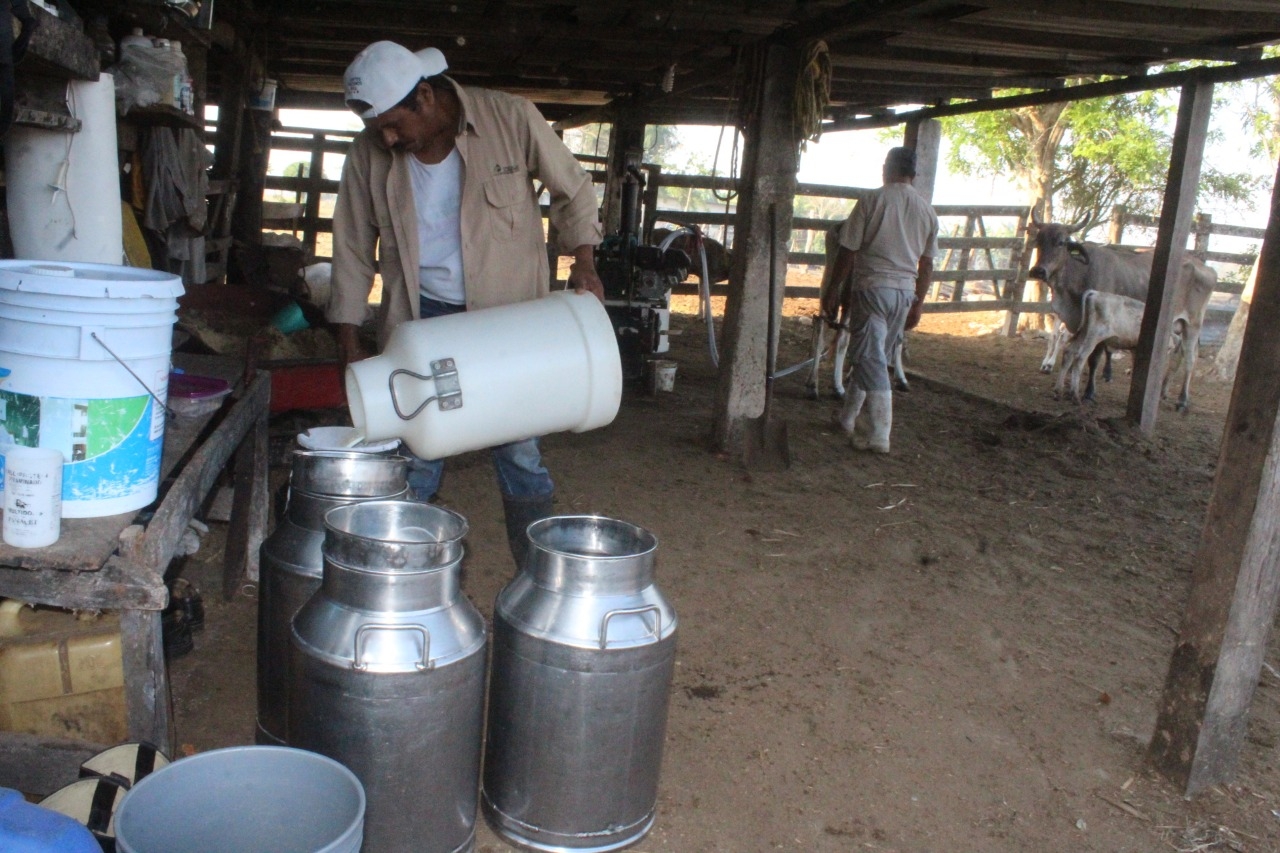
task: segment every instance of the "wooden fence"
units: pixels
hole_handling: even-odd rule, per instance
[[[934,272],[935,284],[923,310],[928,313],[1008,311],[1008,329],[1013,330],[1021,313],[1050,313],[1048,301],[1023,301],[1029,258],[1024,238],[1030,210],[1023,206],[993,205],[935,205],[943,227],[938,246],[944,253]],[[320,235],[332,232],[332,217],[324,215],[323,198],[336,196],[339,181],[323,177],[325,154],[345,155],[354,132],[283,127],[272,134],[272,150],[296,151],[309,168],[306,176],[266,176],[266,191],[284,194],[295,215],[284,219],[268,217],[271,226],[295,232],[311,253],[324,260],[317,250]],[[735,214],[731,211],[690,211],[659,208],[660,189],[713,190],[727,194],[736,190],[736,179],[664,173],[660,166],[646,164],[647,180],[644,196],[644,232],[647,236],[658,223],[697,225],[723,241],[730,240]],[[1262,239],[1263,229],[1215,224],[1207,214],[1196,214],[1192,250],[1208,262],[1250,265],[1254,255],[1211,251],[1210,240],[1214,235]],[[789,264],[813,267],[824,264],[824,253],[796,250],[797,246],[810,248],[842,219],[794,217]],[[847,200],[850,208],[868,189],[834,185],[799,183],[796,196]],[[1129,214],[1119,206],[1112,214],[1108,242],[1121,243],[1127,228],[1157,226],[1157,219]],[[578,155],[597,185],[603,185],[605,157]],[[787,285],[785,295],[794,298],[818,297],[818,287]],[[1243,286],[1226,282],[1217,290],[1237,295]],[[727,294],[727,284],[713,285],[712,294]],[[677,292],[695,293],[698,286],[685,283]]]

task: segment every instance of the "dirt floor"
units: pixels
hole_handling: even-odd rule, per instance
[[[659,585],[679,613],[679,648],[656,825],[635,850],[691,853],[769,851],[1280,851],[1280,679],[1268,668],[1257,691],[1238,779],[1188,803],[1142,759],[1179,622],[1213,474],[1230,388],[1199,376],[1189,415],[1164,408],[1156,437],[1147,440],[1119,425],[1128,384],[1126,359],[1090,409],[1055,402],[1038,368],[1045,342],[989,334],[995,315],[937,315],[910,337],[908,369],[925,376],[896,398],[892,456],[857,454],[830,425],[835,401],[805,399],[801,375],[780,382],[774,414],[788,422],[794,465],[787,473],[755,474],[707,449],[714,381],[703,326],[689,315],[676,315],[672,351],[680,366],[675,391],[655,398],[629,392],[614,425],[587,434],[550,436],[544,445],[563,513],[601,512],[646,526],[659,536]],[[215,580],[222,525],[181,571],[204,588],[209,613],[195,652],[173,663],[178,739],[186,752],[252,742],[254,726],[254,588],[248,584],[223,604]],[[442,496],[472,523],[464,590],[485,615],[513,570],[503,534],[499,498],[487,458],[473,453],[450,464]],[[805,358],[810,325],[802,316],[785,320],[782,363]],[[282,447],[303,419],[285,416],[272,425]],[[481,825],[477,850],[498,853],[507,847]]]

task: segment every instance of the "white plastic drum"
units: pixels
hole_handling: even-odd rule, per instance
[[[609,424],[616,415],[621,401],[622,375],[616,336],[603,304],[592,294],[559,291],[539,300],[405,323],[395,329],[382,355],[349,364],[346,376],[346,390],[353,424],[372,442],[399,436],[420,458],[435,459],[560,431],[582,432]]]
[[[59,449],[63,454],[62,517],[67,518],[99,517],[138,509],[154,501],[158,490],[173,326],[182,285],[178,277],[157,271],[102,264],[0,260],[0,377],[0,424],[0,443]]]

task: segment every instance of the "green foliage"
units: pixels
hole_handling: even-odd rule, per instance
[[[1254,140],[1253,153],[1264,156],[1273,161],[1280,157],[1280,75],[1249,80],[1235,86],[1242,87],[1247,95],[1243,116],[1243,128]],[[1280,57],[1280,45],[1264,48],[1264,58]]]

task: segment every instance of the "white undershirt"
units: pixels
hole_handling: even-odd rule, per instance
[[[462,160],[456,147],[440,164],[424,164],[411,154],[408,158],[417,217],[420,259],[419,266],[420,293],[428,298],[455,304],[464,304],[466,300],[461,248],[460,214],[462,179]]]

